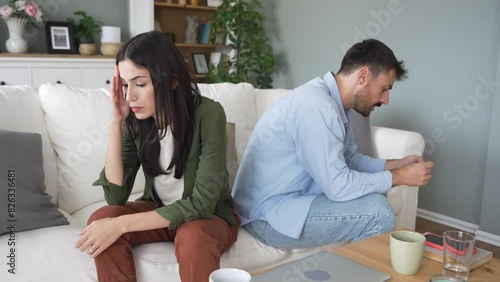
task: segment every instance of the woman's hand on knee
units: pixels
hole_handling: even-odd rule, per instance
[[[104,251],[118,239],[123,234],[122,230],[122,226],[117,218],[106,218],[94,221],[90,224],[83,230],[79,232],[80,238],[75,245],[81,252],[86,251],[88,255],[94,258],[96,257]]]

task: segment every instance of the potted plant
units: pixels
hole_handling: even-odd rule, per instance
[[[207,78],[207,82],[247,82],[259,88],[272,88],[272,75],[276,62],[275,57],[264,28],[264,17],[257,11],[262,7],[261,0],[255,0],[239,1],[237,0],[222,0],[222,3],[214,14],[210,23],[212,31],[210,42],[213,44],[218,44],[218,38],[228,38],[229,43],[226,45],[231,49],[235,51],[229,60],[222,60],[223,62],[217,66],[211,65]]]
[[[79,21],[74,20],[76,19],[68,18],[67,21],[71,24],[74,35],[78,40],[79,50],[79,54],[92,55],[96,53],[95,38],[101,30],[99,23],[91,16],[87,15],[87,13],[83,11],[77,11],[73,14],[80,17]]]

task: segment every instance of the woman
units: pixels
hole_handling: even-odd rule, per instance
[[[197,87],[186,67],[184,60],[172,42],[161,32],[148,32],[136,36],[124,45],[117,56],[117,65],[111,88],[111,106],[112,116],[105,167],[95,185],[103,185],[107,205],[92,214],[76,245],[80,251],[86,251],[95,261],[99,281],[136,281],[134,263],[131,250],[132,245],[161,241],[173,241],[182,281],[207,281],[210,273],[219,267],[220,255],[232,246],[236,239],[240,220],[233,207],[233,201],[228,189],[228,174],[226,168],[226,120],[224,111],[219,103],[201,96]],[[146,178],[146,182],[143,196],[133,203],[128,201],[138,169],[142,165]]]

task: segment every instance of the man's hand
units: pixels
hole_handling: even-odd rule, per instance
[[[118,218],[104,218],[93,222],[89,225],[83,230],[79,233],[80,237],[75,246],[77,248],[81,251],[86,251],[88,255],[94,258],[104,251],[120,237],[124,233],[122,230],[122,224],[120,223]]]
[[[433,166],[434,166],[433,162],[425,162],[421,161],[407,164],[405,165],[391,170],[392,176],[392,186],[404,185],[413,186],[422,186],[427,185],[432,176],[431,174]]]
[[[384,170],[391,170],[395,169],[414,163],[418,163],[423,162],[423,159],[420,157],[416,155],[410,155],[406,157],[401,159],[393,160],[387,160],[386,164],[385,165]]]

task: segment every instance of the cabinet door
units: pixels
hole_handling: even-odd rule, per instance
[[[69,86],[82,87],[81,71],[80,68],[33,68],[32,71],[33,86],[38,87],[42,84],[48,82],[64,84]]]
[[[29,69],[27,68],[0,68],[0,86],[5,85],[29,85]]]
[[[104,88],[109,89],[111,84],[111,80],[115,70],[114,68],[88,68],[84,70],[84,86],[87,88]]]

